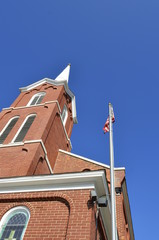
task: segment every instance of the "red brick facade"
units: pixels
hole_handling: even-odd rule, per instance
[[[1,195],[0,204],[0,218],[4,215],[6,211],[16,206],[26,206],[30,211],[30,219],[26,230],[24,240],[37,240],[41,239],[45,240],[58,240],[67,239],[74,240],[76,239],[81,240],[85,240],[90,239],[90,234],[95,235],[90,232],[92,222],[94,222],[94,218],[92,212],[92,206],[87,202],[91,193],[87,190],[80,191],[44,192],[36,193],[14,194]]]
[[[69,153],[71,150],[71,145],[70,138],[73,126],[72,105],[72,101],[63,84],[59,86],[45,82],[37,86],[21,92],[10,108],[2,110],[0,114],[0,133],[9,120],[15,116],[19,116],[19,119],[3,143],[0,147],[0,175],[1,179],[10,179],[14,181],[14,177],[19,177],[19,183],[22,176],[40,176],[54,174],[61,174],[78,173],[92,171],[104,170],[106,174],[106,182],[110,188],[110,170],[107,166],[93,162],[90,160]],[[16,192],[16,185],[13,191],[7,190],[8,185],[1,189],[0,200],[0,219],[4,216],[7,211],[17,206],[23,206],[27,207],[30,213],[30,218],[24,236],[24,240],[60,240],[64,239],[71,240],[109,240],[111,230],[109,225],[105,226],[101,209],[97,215],[98,210],[97,203],[93,203],[90,194],[92,187],[83,187],[72,182],[72,187],[68,189],[64,187],[59,190],[45,191],[34,189],[31,192],[24,190]],[[127,210],[129,206],[124,206],[124,197],[122,191],[123,183],[125,180],[125,173],[124,169],[119,169],[115,171],[115,186],[121,189],[121,192],[116,195],[116,202],[117,224],[119,240],[124,240],[134,239],[128,228],[132,228],[131,215]],[[25,137],[23,142],[15,144],[12,140],[25,119],[28,115],[33,113],[37,115]],[[39,92],[45,92],[46,94],[39,105],[27,106],[32,96]],[[65,104],[68,110],[68,117],[65,127],[62,122],[61,113]],[[59,186],[65,186],[65,182],[61,182]],[[107,209],[109,215],[111,211]]]
[[[74,172],[82,172],[86,170],[91,170],[89,171],[104,169],[106,172],[107,181],[110,188],[110,169],[99,164],[96,164],[80,158],[80,157],[64,153],[65,152],[60,151],[57,158],[54,169],[54,173]],[[122,193],[119,195],[116,194],[116,213],[118,230],[119,238],[122,239],[130,239],[129,232],[125,215],[124,211],[123,198]],[[122,187],[122,182],[124,181],[125,175],[125,171],[126,170],[122,169],[120,170],[116,170],[115,173],[115,187]]]
[[[10,144],[18,130],[27,116],[34,113],[36,114],[36,117],[24,140],[24,146],[17,147],[9,146],[0,149],[0,165],[1,169],[3,169],[0,173],[0,177],[22,176],[26,175],[39,174],[45,174],[49,172],[45,165],[45,161],[41,162],[41,158],[44,154],[37,144],[25,144],[25,141],[29,141],[42,140],[45,146],[50,163],[53,169],[59,148],[61,148],[67,151],[71,151],[71,146],[69,141],[65,133],[60,117],[60,112],[56,101],[58,101],[60,107],[62,110],[65,103],[68,108],[68,120],[66,124],[66,131],[69,139],[73,125],[73,121],[71,115],[71,104],[69,96],[66,95],[63,86],[53,87],[48,84],[44,84],[34,89],[20,94],[19,96],[11,106],[11,108],[3,110],[0,115],[0,132],[4,128],[8,121],[15,116],[20,116],[16,124],[4,142],[4,145]],[[27,104],[34,94],[43,91],[47,92],[46,93],[45,97],[40,105],[36,105],[31,107],[27,107]],[[12,171],[8,168],[7,164],[13,164]],[[21,167],[21,171],[19,171],[19,162],[23,162]],[[5,159],[7,154],[8,161]],[[19,161],[15,161],[16,158]]]

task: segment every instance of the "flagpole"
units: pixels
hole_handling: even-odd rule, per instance
[[[113,109],[111,103],[109,103],[109,133],[110,149],[110,177],[111,195],[111,214],[112,220],[111,218],[112,224],[112,240],[117,240],[116,238],[117,234],[116,225],[116,213],[115,208],[116,210],[115,201],[115,195],[114,178],[114,157],[113,140],[113,130],[112,117]]]

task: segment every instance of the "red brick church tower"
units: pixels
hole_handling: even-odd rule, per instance
[[[71,143],[70,138],[72,130],[73,124],[77,122],[75,97],[68,86],[68,81],[70,69],[69,64],[60,75],[54,80],[45,78],[26,87],[20,89],[20,94],[10,107],[3,109],[0,115],[0,225],[0,240],[77,240],[111,240],[111,220],[110,197],[110,168],[106,165],[71,153]],[[115,168],[116,205],[118,240],[133,240],[134,236],[131,216],[125,178],[125,168]]]

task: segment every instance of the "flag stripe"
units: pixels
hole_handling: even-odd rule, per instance
[[[108,117],[105,124],[103,128],[104,134],[108,132],[109,132],[109,117]],[[115,117],[113,115],[112,117],[112,123],[116,122],[115,121]]]

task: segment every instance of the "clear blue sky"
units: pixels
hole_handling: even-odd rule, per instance
[[[78,124],[74,126],[71,140],[73,147],[72,152],[104,163],[109,164],[109,142],[108,135],[103,134],[102,129],[108,114],[108,101],[113,103],[116,120],[114,129],[115,167],[126,167],[126,176],[134,229],[136,239],[141,240],[158,239],[158,233],[159,195],[158,190],[159,176],[158,172],[159,164],[159,143],[158,139],[159,133],[158,123],[159,119],[159,14],[159,1],[155,0],[97,0],[60,0],[56,1],[50,0],[9,0],[1,0],[0,5],[0,73],[1,83],[0,108],[9,106],[19,93],[19,87],[23,87],[41,79],[45,77],[54,78],[70,63],[72,64],[69,85],[76,97],[77,104]]]

